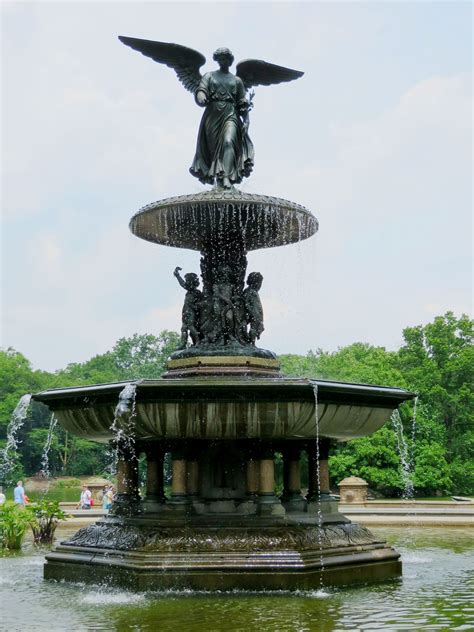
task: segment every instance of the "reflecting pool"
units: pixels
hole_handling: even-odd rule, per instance
[[[20,554],[7,554],[0,558],[0,630],[75,630],[152,630],[180,632],[250,631],[375,630],[474,630],[474,539],[472,530],[447,528],[371,528],[375,534],[386,539],[401,552],[404,566],[403,579],[387,583],[363,587],[292,593],[202,593],[190,592],[130,593],[104,586],[74,585],[42,581],[43,551],[37,550],[28,542]],[[57,533],[60,540],[71,534],[71,529],[63,528]]]

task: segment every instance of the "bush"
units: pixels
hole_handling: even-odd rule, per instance
[[[450,466],[450,472],[453,485],[452,487],[454,494],[459,494],[467,496],[474,496],[474,464],[472,460],[467,460],[455,459]]]
[[[56,484],[56,488],[60,489],[64,489],[81,487],[81,480],[79,479],[74,478],[70,479],[64,480],[59,480]]]
[[[68,517],[66,513],[60,509],[58,501],[53,501],[44,499],[30,506],[26,509],[30,516],[30,525],[33,532],[34,540],[35,544],[52,544],[56,528],[60,520],[64,520]]]
[[[22,542],[31,519],[29,512],[23,507],[11,502],[6,502],[0,509],[0,546],[7,549],[16,550],[21,549]]]

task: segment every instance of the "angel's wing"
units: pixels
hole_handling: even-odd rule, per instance
[[[260,60],[248,59],[238,63],[236,67],[236,75],[241,78],[247,90],[254,86],[278,84],[278,83],[291,81],[303,76],[303,72],[283,67]]]
[[[206,59],[202,54],[192,49],[177,44],[153,41],[122,36],[118,36],[121,42],[157,62],[162,63],[174,69],[180,81],[188,91],[195,93],[201,79],[200,67],[205,63]]]

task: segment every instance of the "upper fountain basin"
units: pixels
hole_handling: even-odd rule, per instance
[[[165,245],[202,251],[209,247],[209,244],[228,243],[239,243],[245,251],[291,244],[308,238],[318,231],[318,220],[303,206],[279,198],[242,192],[236,189],[227,190],[213,189],[205,192],[164,199],[145,206],[133,216],[130,222],[130,232],[143,239]]]
[[[137,439],[228,439],[239,438],[290,439],[313,438],[317,437],[315,391],[317,389],[319,428],[319,435],[344,441],[372,434],[386,422],[395,408],[404,401],[413,398],[414,394],[401,389],[357,384],[286,378],[261,379],[207,378],[184,378],[171,380],[143,380],[136,382],[136,391],[134,432]],[[49,406],[65,429],[78,436],[104,442],[112,438],[111,428],[119,394],[128,382],[48,390],[35,394],[32,398]]]

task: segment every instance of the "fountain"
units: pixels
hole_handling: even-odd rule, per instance
[[[117,452],[118,498],[110,514],[57,546],[46,558],[44,574],[47,579],[111,583],[139,590],[174,587],[213,590],[244,589],[296,589],[381,580],[398,576],[402,570],[398,552],[341,514],[329,488],[328,456],[331,443],[365,436],[381,428],[401,402],[412,398],[414,394],[395,388],[282,377],[276,354],[256,345],[265,328],[259,292],[264,277],[256,271],[247,275],[247,252],[257,249],[288,245],[311,237],[319,230],[316,218],[305,207],[279,198],[242,192],[232,186],[248,175],[253,165],[253,148],[248,133],[248,116],[253,96],[246,100],[245,91],[256,85],[267,85],[297,79],[302,73],[257,60],[240,62],[235,76],[228,71],[233,58],[227,48],[213,54],[221,69],[201,77],[199,69],[205,60],[201,54],[179,45],[120,37],[123,43],[172,68],[205,110],[191,173],[202,181],[217,185],[209,191],[162,200],[146,206],[131,218],[130,229],[135,236],[161,245],[198,250],[201,254],[201,276],[175,269],[174,276],[186,292],[183,309],[180,348],[170,356],[166,373],[159,379],[49,390],[33,395],[34,400],[47,404],[66,431],[107,445]],[[275,453],[283,454],[283,494],[275,494]],[[146,454],[146,495],[140,498],[138,481],[139,455]],[[304,496],[301,486],[302,452],[308,453],[308,490]],[[171,490],[165,489],[164,458],[171,459]]]

